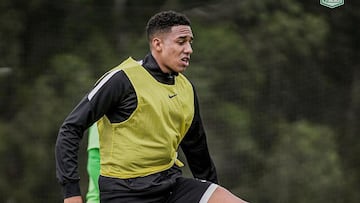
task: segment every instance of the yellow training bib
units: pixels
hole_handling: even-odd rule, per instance
[[[161,83],[151,76],[145,68],[131,58],[129,58],[113,70],[123,70],[129,79],[135,90],[137,97],[137,107],[130,117],[126,120],[120,123],[111,123],[105,115],[98,123],[100,138],[101,175],[106,176],[120,178],[131,178],[144,176],[165,170],[171,167],[175,162],[178,163],[177,156],[177,150],[180,143],[190,126],[194,116],[194,95],[192,86],[182,73],[175,77],[175,85],[169,85]]]

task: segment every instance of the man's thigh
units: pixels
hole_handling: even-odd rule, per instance
[[[113,192],[101,192],[101,203],[123,203],[121,202],[128,203],[166,203],[168,198],[169,192],[168,195],[160,194],[143,195],[138,193],[136,194],[130,194],[124,195],[124,193],[122,192],[115,191]]]
[[[171,178],[167,181],[162,181],[161,184],[156,184],[150,180],[136,179],[132,179],[124,180],[111,178],[100,176],[99,180],[100,190],[100,195],[101,203],[120,203],[124,202],[129,203],[165,203],[167,200],[171,192]]]
[[[178,178],[172,189],[171,194],[169,198],[168,203],[182,203],[186,202],[191,203],[198,203],[203,196],[204,194],[212,183],[205,181],[189,178],[181,177],[179,178]]]
[[[236,196],[226,189],[220,186],[216,188],[213,193],[208,199],[206,202],[209,203],[216,203],[220,202],[233,203],[249,203],[245,201]]]

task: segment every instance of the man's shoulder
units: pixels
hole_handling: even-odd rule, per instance
[[[181,80],[182,80],[189,85],[191,85],[194,89],[194,86],[190,79],[185,75],[183,73],[179,73],[177,77]]]
[[[111,70],[122,70],[130,68],[138,67],[142,65],[142,59],[141,61],[137,61],[131,57],[129,57],[120,64]]]

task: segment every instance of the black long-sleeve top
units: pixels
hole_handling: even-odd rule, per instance
[[[137,100],[136,93],[131,83],[123,71],[119,71],[110,76],[105,74],[94,87],[80,102],[67,117],[61,127],[57,138],[55,150],[56,166],[56,173],[58,180],[63,187],[64,197],[68,197],[80,195],[78,168],[78,155],[79,145],[85,130],[103,116],[106,115],[110,122],[114,123],[118,123],[128,119],[137,106]],[[195,111],[192,123],[188,131],[180,144],[185,155],[191,171],[194,177],[217,183],[217,176],[215,167],[210,157],[207,145],[206,137],[199,111],[199,106],[194,87],[194,98]],[[168,74],[162,72],[152,55],[148,54],[143,60],[142,66],[159,82],[170,85],[174,84],[177,73]]]

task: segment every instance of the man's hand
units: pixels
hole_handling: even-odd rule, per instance
[[[81,196],[74,196],[72,197],[71,197],[64,199],[64,203],[83,203],[82,198]]]

